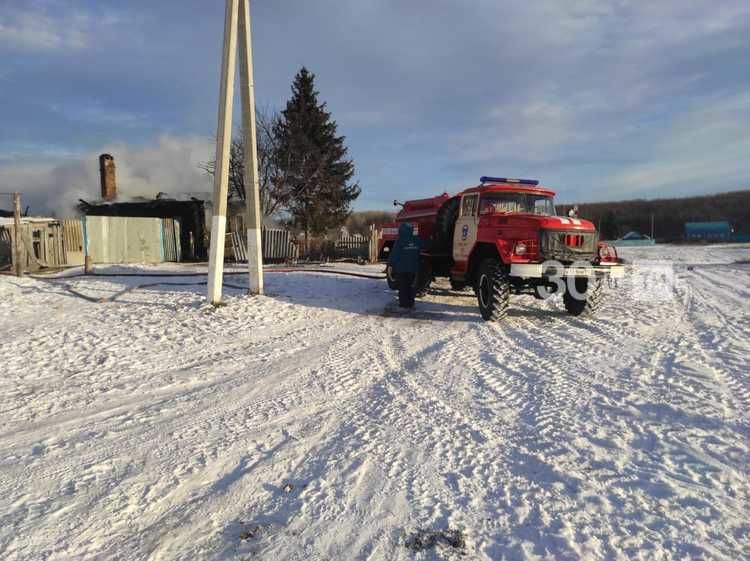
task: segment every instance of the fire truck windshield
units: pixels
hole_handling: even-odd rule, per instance
[[[533,194],[510,192],[492,192],[482,194],[479,215],[513,213],[529,213],[547,216],[552,216],[556,215],[553,198],[548,196]]]

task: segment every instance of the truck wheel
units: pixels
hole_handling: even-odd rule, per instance
[[[392,269],[391,265],[387,265],[386,270],[386,278],[389,289],[394,290],[398,290],[398,281],[395,276]]]
[[[566,289],[563,295],[564,306],[569,314],[575,316],[589,316],[595,314],[601,305],[604,293],[604,284],[601,277],[576,277],[574,281],[576,290],[580,296],[571,293]]]
[[[485,259],[480,266],[476,287],[479,308],[483,319],[489,321],[501,321],[507,314],[507,310],[509,305],[510,291],[510,283],[508,277],[502,269],[499,262],[494,259]]]

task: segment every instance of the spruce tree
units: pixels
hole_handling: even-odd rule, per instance
[[[343,136],[337,136],[337,125],[326,108],[326,103],[318,103],[318,93],[314,87],[314,75],[304,67],[296,74],[292,87],[292,97],[287,103],[275,128],[276,145],[276,165],[291,197],[286,208],[295,224],[305,232],[305,250],[309,250],[309,234],[320,234],[328,229],[342,225],[351,212],[350,205],[361,193],[357,183],[349,183],[355,172],[353,161],[348,158]]]
[[[609,240],[614,240],[618,238],[618,233],[617,220],[613,211],[609,209],[601,222],[602,222],[600,235],[602,236],[602,239]]]

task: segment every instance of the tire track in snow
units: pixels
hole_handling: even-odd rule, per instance
[[[679,282],[670,301],[650,304],[651,309],[662,310],[662,329],[654,335],[663,335],[653,343],[656,351],[651,358],[649,376],[643,379],[644,384],[650,385],[652,392],[651,398],[660,403],[665,403],[679,410],[692,411],[710,418],[732,418],[743,409],[737,405],[737,396],[729,380],[722,376],[726,366],[716,360],[711,349],[707,348],[706,339],[717,339],[721,330],[705,323],[707,316],[723,323],[724,311],[712,302],[717,296],[710,292],[705,292],[695,283],[696,277],[684,274],[679,277]]]
[[[354,342],[347,361],[334,354],[330,363],[329,390],[336,394],[339,418],[327,428],[325,441],[311,449],[289,474],[292,479],[312,481],[311,487],[303,492],[304,500],[293,527],[319,527],[326,533],[334,530],[324,522],[334,518],[352,521],[377,516],[373,510],[392,516],[393,503],[403,491],[413,498],[420,496],[426,484],[422,463],[415,460],[414,448],[406,443],[414,431],[429,430],[429,419],[413,419],[403,407],[402,396],[390,394],[388,377],[408,374],[432,346],[441,346],[440,342],[430,341],[424,348],[406,352],[400,335],[389,332],[390,328],[404,325],[400,320],[373,321],[369,326],[360,326],[365,336]],[[371,524],[358,531],[367,533],[380,547],[393,548],[394,530]],[[290,527],[271,539],[262,551],[270,557],[288,554]],[[363,477],[369,487],[367,505],[348,500],[348,490],[363,485]],[[366,371],[367,376],[351,390],[341,391],[350,386],[351,369]],[[332,480],[341,494],[331,498]],[[379,329],[380,338],[369,335],[372,329]],[[348,540],[338,535],[330,538],[337,542]],[[277,516],[272,511],[263,513],[264,518]],[[336,376],[335,371],[341,371],[343,376]]]
[[[690,336],[694,344],[693,348],[699,352],[704,363],[712,372],[720,384],[727,389],[726,395],[736,416],[742,419],[744,423],[750,425],[750,379],[747,375],[748,358],[741,349],[740,344],[747,340],[750,324],[747,315],[733,305],[722,300],[724,293],[738,287],[721,282],[722,292],[717,295],[715,290],[710,289],[717,287],[717,276],[714,271],[707,271],[696,269],[690,279],[694,281],[690,285],[694,293],[686,308],[686,318],[690,326]],[[744,269],[739,271],[739,275],[747,280],[750,276]],[[712,324],[707,323],[705,311],[713,320]]]
[[[96,466],[105,464],[110,458],[120,458],[123,451],[129,449],[143,452],[160,450],[162,459],[170,455],[163,453],[173,449],[178,458],[186,452],[167,444],[180,439],[191,442],[190,434],[196,434],[217,424],[220,420],[230,418],[235,411],[252,410],[255,417],[267,420],[272,414],[277,415],[295,408],[301,408],[305,402],[315,398],[306,393],[302,387],[282,394],[273,399],[254,400],[249,398],[226,399],[238,394],[247,381],[242,373],[238,373],[216,385],[211,392],[211,399],[201,411],[190,409],[190,413],[179,416],[176,412],[169,421],[160,425],[146,428],[135,436],[128,433],[97,442],[96,449],[82,457],[67,458],[54,464],[37,468],[33,465],[24,468],[27,472],[26,476],[35,480],[60,481],[72,480],[82,465]],[[344,355],[349,345],[349,341],[337,342],[335,333],[332,340],[317,341],[316,349],[328,352],[335,346]],[[95,425],[88,430],[105,433],[112,427]],[[3,486],[3,494],[7,496],[13,477],[9,477]],[[298,363],[287,367],[292,374],[298,369]],[[195,399],[186,399],[188,407]],[[147,406],[158,409],[160,404]]]
[[[307,320],[300,320],[301,327],[293,327],[290,332],[277,333],[273,326],[261,326],[247,337],[225,338],[217,342],[214,337],[206,341],[206,351],[198,358],[175,351],[173,347],[193,344],[178,337],[171,341],[159,331],[160,345],[151,362],[154,366],[144,371],[141,353],[130,354],[115,345],[121,344],[117,338],[97,343],[92,349],[92,341],[99,341],[102,328],[99,322],[69,337],[68,333],[51,335],[69,339],[53,347],[53,355],[45,359],[62,366],[71,373],[63,378],[56,378],[49,382],[38,378],[20,377],[25,381],[15,385],[21,402],[12,417],[4,412],[10,422],[22,422],[26,427],[37,409],[26,410],[27,405],[37,403],[50,403],[55,410],[62,410],[51,418],[48,410],[44,415],[53,425],[57,416],[62,420],[78,413],[77,409],[87,404],[68,400],[62,401],[56,396],[79,395],[98,403],[113,389],[126,396],[136,392],[159,391],[159,386],[173,384],[172,376],[181,381],[181,374],[190,373],[191,377],[212,375],[217,363],[237,365],[241,363],[270,361],[285,353],[296,352],[293,346],[311,334],[335,333],[337,326],[324,323],[316,328]],[[153,343],[149,334],[152,330],[149,323],[144,326],[141,315],[136,315],[139,321],[128,330],[136,338],[131,344],[142,344],[144,351],[153,353]],[[26,350],[17,354],[25,360],[14,368],[25,370],[29,362],[35,363],[44,355],[38,342],[28,341]],[[250,340],[257,346],[249,357],[245,350]],[[112,358],[106,364],[96,360],[96,355]],[[95,367],[99,375],[92,380],[89,373]],[[126,318],[122,320],[126,325],[131,314],[126,307]],[[116,310],[106,310],[106,318]],[[70,356],[81,358],[71,363]],[[88,388],[86,392],[75,391],[84,387]],[[156,379],[157,387],[151,385]],[[64,411],[74,409],[69,414]]]
[[[573,371],[560,360],[560,348],[554,346],[546,338],[551,329],[540,331],[538,326],[516,327],[502,329],[493,327],[493,335],[498,337],[515,357],[519,370],[527,372],[528,396],[521,409],[520,416],[527,426],[534,427],[534,438],[541,438],[552,444],[558,442],[563,436],[572,421],[574,410],[581,406],[588,394],[588,381],[583,379],[583,373]]]
[[[339,327],[345,335],[338,337],[328,350],[307,365],[309,373],[304,375],[308,380],[298,378],[297,383],[310,389],[311,384],[318,384],[322,392],[317,402],[319,412],[309,411],[310,404],[297,406],[295,411],[317,416],[309,421],[315,421],[314,426],[302,419],[301,423],[310,425],[295,436],[291,434],[295,441],[294,447],[301,448],[301,455],[288,466],[286,477],[296,481],[310,481],[315,482],[325,479],[325,469],[331,469],[331,459],[337,464],[348,455],[340,451],[342,444],[347,440],[349,429],[346,422],[347,414],[347,404],[370,380],[353,371],[366,368],[367,364],[377,364],[381,362],[376,351],[381,348],[377,340],[369,335],[373,325],[361,322],[358,317],[349,322],[339,323]],[[299,506],[299,511],[288,523],[299,517],[305,517],[315,524],[337,514],[340,509],[339,505],[330,502],[325,492],[311,487],[303,492],[305,499]],[[335,459],[325,454],[326,444],[315,444],[310,448],[304,441],[312,432],[321,431],[320,423],[328,425],[325,430],[331,449],[335,451]],[[284,526],[274,530],[276,547],[281,543],[291,548],[296,540]],[[275,501],[282,510],[276,513],[266,510],[263,515],[264,519],[278,517],[285,520],[291,513],[284,513],[284,501]],[[201,525],[201,520],[186,512],[192,524]],[[348,353],[352,358],[346,362],[339,359]],[[337,413],[332,416],[323,412],[334,409]],[[298,431],[289,429],[293,433]]]
[[[298,348],[288,346],[294,339],[315,331],[319,334],[328,332],[337,337],[338,326],[324,325],[316,329],[307,322],[302,328],[293,329],[291,333],[273,334],[264,338],[232,339],[230,343],[215,345],[198,359],[177,355],[176,360],[169,352],[169,359],[157,356],[152,361],[153,367],[144,371],[142,366],[129,377],[122,374],[122,365],[118,366],[118,384],[132,392],[134,388],[127,386],[131,378],[137,377],[139,385],[136,389],[144,393],[148,391],[150,396],[155,391],[159,393],[159,387],[144,386],[143,380],[149,381],[155,379],[166,389],[173,385],[179,374],[189,372],[193,380],[198,376],[204,376],[219,369],[218,365],[226,366],[228,361],[232,369],[261,366],[268,361],[298,352]],[[106,408],[98,410],[81,419],[81,412],[76,410],[48,417],[37,427],[27,425],[21,433],[30,431],[43,432],[50,426],[56,426],[71,421],[91,419],[107,414],[107,409],[117,410],[131,403],[132,397],[108,402]],[[184,389],[187,394],[208,390],[212,386],[225,384],[228,380],[219,373],[210,377],[215,381],[198,384],[189,383]],[[48,390],[49,394],[60,390],[71,391],[71,382],[77,376],[68,376]],[[76,375],[82,378],[82,383],[91,384],[91,379],[83,378],[91,372],[82,370]],[[47,399],[43,393],[35,392],[34,398],[38,400]],[[101,377],[108,370],[96,368]],[[253,351],[250,355],[244,352],[252,344]],[[178,395],[184,390],[178,389],[173,392]],[[279,347],[279,343],[284,343],[285,347]],[[174,396],[166,396],[167,401]]]
[[[480,392],[472,396],[499,421],[512,422],[528,399],[529,389],[524,373],[508,355],[508,348],[497,349],[497,340],[489,336],[492,329],[485,325],[470,325],[459,341],[449,346],[437,362],[435,370],[455,370],[467,372],[475,379]]]
[[[434,488],[434,478],[429,476],[430,464],[442,466],[443,471],[471,469],[481,455],[479,445],[484,438],[464,415],[459,414],[431,395],[415,380],[411,380],[417,365],[438,353],[457,334],[449,333],[422,343],[417,350],[401,354],[405,347],[401,334],[393,334],[386,347],[390,356],[387,371],[380,383],[373,385],[363,401],[354,420],[356,436],[361,440],[362,449],[366,456],[377,458],[376,463],[381,466],[387,482],[382,492],[392,495],[402,488],[415,503],[412,507],[417,518],[431,517],[439,507],[440,501],[431,500],[421,501],[418,497],[441,496],[445,505],[451,503],[443,488]]]
[[[373,449],[364,444],[386,467],[386,478],[395,480],[387,489],[406,489],[412,505],[410,517],[412,525],[438,523],[447,516],[451,524],[471,528],[481,528],[488,514],[484,498],[492,495],[492,505],[509,477],[503,459],[506,454],[503,431],[485,418],[477,418],[445,395],[451,393],[442,371],[442,361],[453,360],[453,369],[465,371],[465,365],[450,358],[460,346],[456,342],[471,342],[470,332],[478,333],[477,326],[471,325],[458,332],[431,340],[429,345],[394,362],[382,385],[374,387],[368,399],[369,409],[365,409],[365,417],[373,418],[374,424],[388,429],[366,433],[365,441],[392,443],[386,446],[378,445]],[[418,377],[414,376],[416,363],[434,362],[435,368],[428,368]],[[404,346],[400,336],[394,335],[389,346],[398,354]]]

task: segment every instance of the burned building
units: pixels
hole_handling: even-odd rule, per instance
[[[80,200],[79,208],[85,216],[110,216],[115,217],[172,219],[179,224],[179,237],[181,260],[206,260],[208,253],[208,245],[206,223],[206,204],[204,199],[186,194],[171,195],[160,192],[154,199],[136,198],[122,200],[118,199],[115,161],[111,154],[103,154],[99,157],[101,189],[101,200],[92,202]]]

